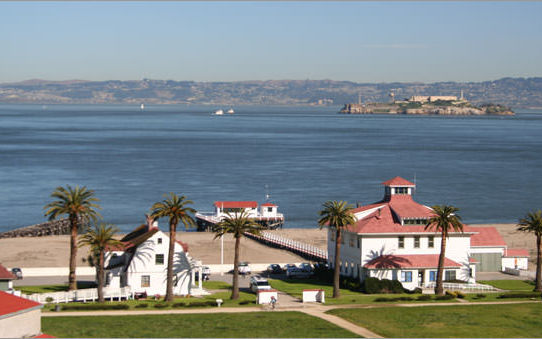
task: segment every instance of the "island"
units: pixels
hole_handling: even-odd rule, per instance
[[[489,104],[474,105],[465,99],[462,94],[459,98],[455,96],[413,96],[404,100],[393,100],[394,95],[390,92],[391,101],[387,103],[361,103],[360,99],[358,103],[345,104],[339,113],[352,114],[398,114],[421,115],[513,115],[515,114],[510,107],[499,104],[487,103]]]

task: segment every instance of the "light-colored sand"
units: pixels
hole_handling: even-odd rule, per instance
[[[69,236],[51,236],[49,237],[0,239],[0,264],[9,267],[67,267],[69,262]],[[214,239],[214,234],[205,232],[179,232],[177,238],[189,245],[189,252],[192,257],[206,264],[220,264],[220,239]],[[304,259],[287,251],[271,248],[249,239],[243,238],[241,242],[240,259],[251,263],[292,262],[306,261]],[[531,255],[530,262],[534,263],[536,252],[536,243],[534,235],[517,232],[515,224],[492,224],[488,225],[469,225],[473,226],[492,226],[497,228],[510,248],[524,248],[529,249]],[[285,237],[310,244],[326,250],[326,230],[313,229],[286,229],[273,231]],[[233,263],[234,239],[228,234],[224,239],[224,263],[229,264]],[[82,261],[88,256],[88,248],[80,248],[78,254],[78,265],[88,265]]]

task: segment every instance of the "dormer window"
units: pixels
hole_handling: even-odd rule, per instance
[[[409,188],[407,187],[395,187],[394,190],[394,194],[409,194]]]
[[[406,219],[403,219],[403,224],[406,225],[424,225],[427,223],[427,219],[419,218],[410,218]]]

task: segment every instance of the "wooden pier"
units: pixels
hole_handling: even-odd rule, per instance
[[[259,235],[255,235],[248,233],[244,234],[246,237],[252,239],[268,246],[287,250],[302,257],[312,261],[327,262],[328,256],[327,251],[312,245],[304,243],[280,236],[271,232],[263,231]]]

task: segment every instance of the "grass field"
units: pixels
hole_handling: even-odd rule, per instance
[[[490,285],[500,289],[506,290],[521,291],[533,291],[534,287],[534,282],[527,280],[491,280],[487,281],[479,280],[478,283]]]
[[[484,305],[441,307],[435,306],[404,308],[400,307],[394,307],[374,308],[370,310],[362,309],[337,309],[328,311],[328,313],[339,316],[385,337],[410,337],[414,338],[457,337],[513,338],[522,337],[542,337],[542,304],[536,303],[527,303],[523,304],[503,305]]]
[[[42,317],[42,332],[59,337],[81,338],[144,337],[192,337],[209,338],[223,337],[227,338],[268,337],[278,338],[313,337],[325,338],[334,337],[359,337],[354,334],[328,322],[299,312],[256,312],[252,313],[233,313],[165,315],[102,316],[82,317]]]
[[[59,292],[64,291],[68,291],[68,284],[56,284],[54,285],[45,285],[23,286],[17,286],[13,288],[16,290],[20,290],[23,294],[44,293]],[[92,282],[85,282],[77,281],[77,289],[90,288],[95,288],[96,284]]]

